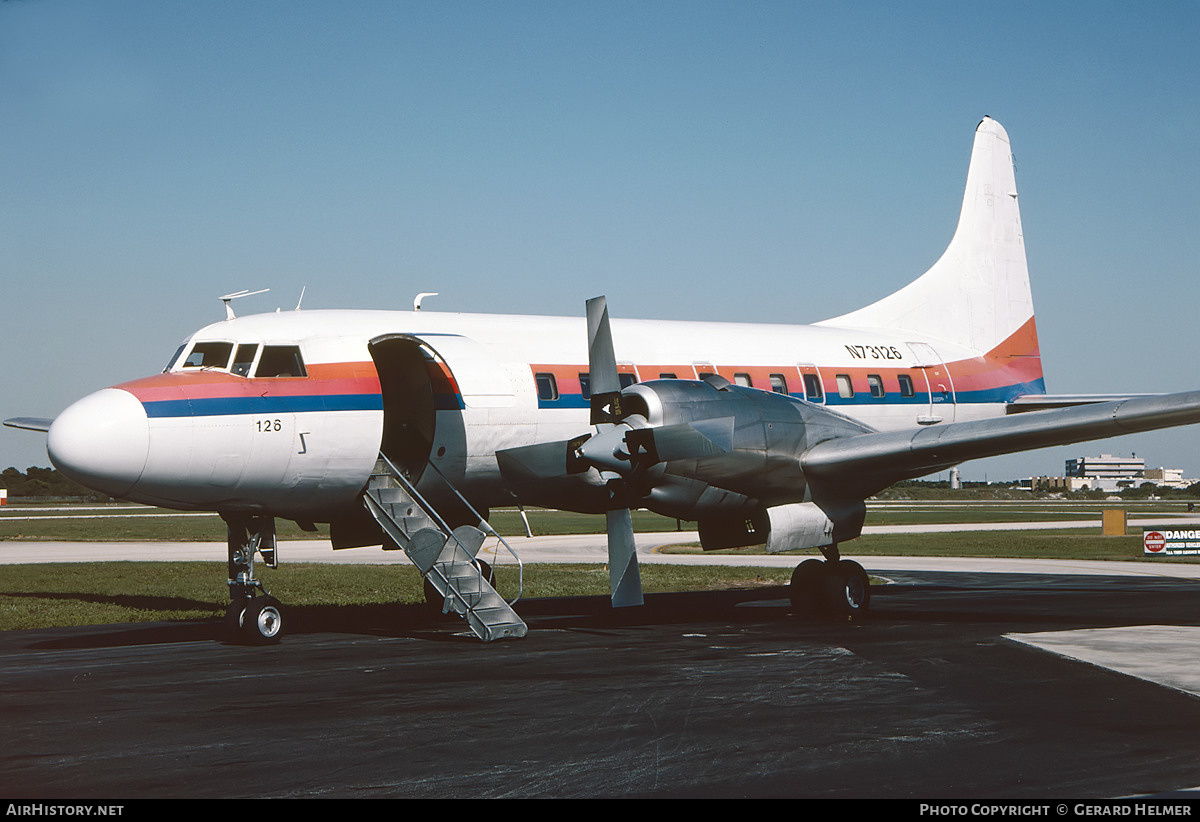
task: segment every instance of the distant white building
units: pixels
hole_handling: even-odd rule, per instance
[[[1160,467],[1155,469],[1146,469],[1144,473],[1146,481],[1162,486],[1176,488],[1185,488],[1197,482],[1197,479],[1183,477],[1183,470]]]
[[[1198,480],[1184,478],[1182,469],[1170,469],[1166,468],[1146,469],[1144,460],[1134,456],[1122,457],[1102,453],[1099,457],[1082,457],[1065,461],[1065,477],[1035,477],[1030,479],[1030,487],[1035,490],[1040,486],[1047,490],[1062,491],[1098,490],[1113,493],[1132,487],[1136,488],[1147,482],[1166,487],[1185,488]]]
[[[1145,479],[1145,460],[1134,457],[1115,457],[1109,454],[1102,454],[1098,457],[1082,457],[1065,462],[1065,476],[1070,477],[1122,480]]]

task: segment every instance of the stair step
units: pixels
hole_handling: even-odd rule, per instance
[[[475,562],[475,557],[486,539],[483,529],[469,525],[458,526],[452,534],[444,531],[432,511],[426,511],[405,485],[408,481],[394,474],[384,459],[380,458],[366,488],[366,506],[389,537],[384,543],[384,550],[403,549],[430,584],[443,596],[443,612],[456,614],[465,618],[476,636],[485,641],[502,638],[526,636],[527,627],[505,600],[483,576]]]

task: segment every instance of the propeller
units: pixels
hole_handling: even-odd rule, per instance
[[[591,392],[591,421],[598,431],[595,439],[606,439],[615,435],[624,436],[613,430],[622,417],[620,379],[617,369],[605,297],[601,296],[586,301],[589,369]],[[620,472],[601,470],[609,494],[606,522],[611,598],[613,608],[643,605],[643,598],[629,503],[630,489]],[[584,443],[579,450],[583,455]]]
[[[612,606],[623,607],[644,604],[631,519],[631,507],[646,494],[656,481],[652,470],[659,464],[680,460],[696,460],[733,451],[734,420],[732,416],[651,427],[642,416],[626,414],[615,356],[605,297],[586,301],[590,387],[590,420],[595,432],[564,441],[550,441],[500,450],[496,456],[502,475],[513,485],[535,493],[542,504],[570,507],[579,503],[580,486],[562,482],[565,478],[595,468],[605,484],[590,501],[605,511]]]

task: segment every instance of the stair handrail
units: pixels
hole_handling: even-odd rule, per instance
[[[517,553],[466,498],[458,490],[450,481],[437,465],[430,460],[427,464],[438,474],[446,485],[471,512],[485,529],[500,542],[514,559],[518,567],[518,591],[516,597],[507,603],[511,606],[520,600],[523,593],[523,562]]]
[[[453,531],[436,510],[417,490],[415,484],[396,467],[386,455],[380,452],[379,457],[390,470],[390,475],[399,482],[421,507],[425,512],[433,518],[443,532],[460,546],[465,548],[459,540],[454,536]]]
[[[468,554],[470,553],[437,511],[417,490],[415,484],[397,468],[381,450],[378,457],[387,465],[392,475],[415,500],[438,524],[443,532]],[[516,597],[507,603],[511,608],[523,595],[523,563],[517,554],[508,544],[451,483],[445,475],[431,460],[426,463],[433,468],[447,486],[471,512],[486,529],[499,540],[513,557],[518,566],[518,592]]]

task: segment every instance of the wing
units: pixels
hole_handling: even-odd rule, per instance
[[[39,431],[47,432],[54,420],[50,419],[24,417],[6,419],[3,424],[6,426],[19,429]]]
[[[834,495],[868,496],[895,482],[939,471],[968,460],[1200,422],[1200,390],[1017,414],[1000,418],[948,424],[899,432],[858,434],[824,441],[808,450],[802,457],[803,470],[816,490]]]

